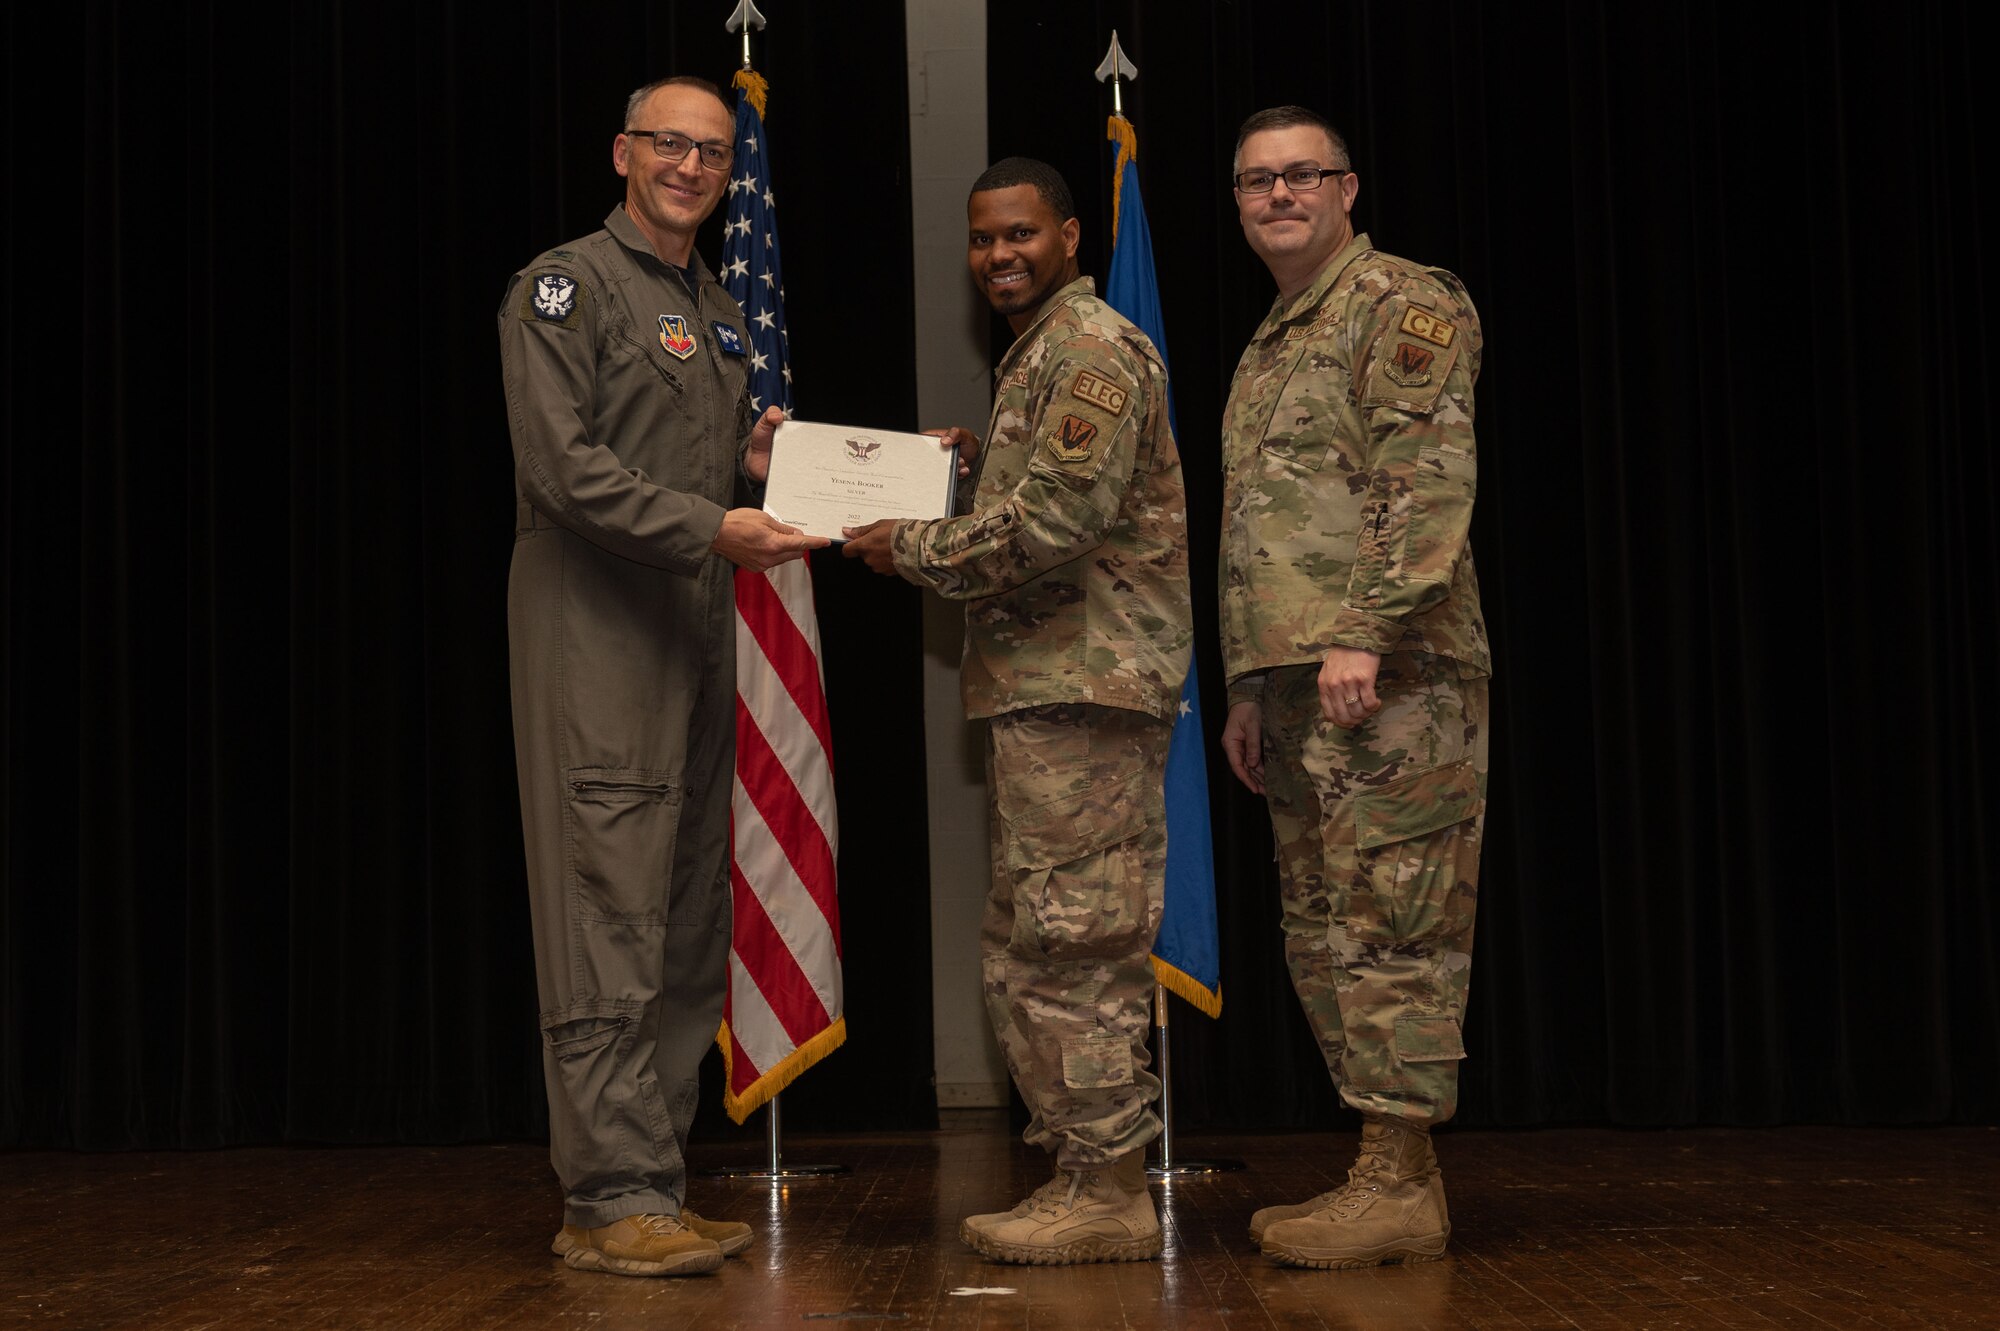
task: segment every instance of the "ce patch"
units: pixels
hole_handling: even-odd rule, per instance
[[[587,290],[567,273],[547,272],[532,275],[525,285],[520,313],[522,321],[550,323],[569,329],[580,327]]]
[[[1431,342],[1442,348],[1449,348],[1455,335],[1454,325],[1422,309],[1413,307],[1408,309],[1400,325],[1400,330]]]
[[[1075,415],[1065,414],[1056,429],[1047,440],[1051,452],[1058,460],[1069,463],[1085,462],[1090,459],[1098,430],[1098,426]]]
[[[725,353],[741,357],[745,354],[742,339],[735,328],[721,321],[716,321],[711,324],[719,349]]]

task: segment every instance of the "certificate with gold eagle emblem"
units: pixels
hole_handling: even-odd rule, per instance
[[[933,519],[951,516],[957,471],[957,448],[936,436],[798,421],[781,422],[774,437],[763,510],[769,515],[808,534],[841,541],[843,527],[858,527],[879,519]]]

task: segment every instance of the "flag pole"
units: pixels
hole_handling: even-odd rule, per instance
[[[697,1172],[703,1177],[762,1179],[775,1184],[798,1179],[843,1175],[851,1172],[846,1164],[824,1164],[786,1165],[783,1161],[781,1096],[774,1091],[766,1103],[766,1159],[762,1166],[706,1168]],[[753,68],[751,34],[753,29],[763,30],[768,22],[753,0],[740,0],[725,23],[726,31],[742,33],[741,68],[747,71]]]
[[[1154,998],[1154,1033],[1158,1076],[1160,1083],[1159,1115],[1161,1122],[1157,1160],[1146,1167],[1150,1177],[1167,1179],[1245,1169],[1242,1161],[1233,1159],[1181,1160],[1175,1154],[1170,1025],[1170,989],[1156,980]],[[1113,118],[1125,122],[1122,98],[1123,83],[1136,80],[1140,72],[1124,52],[1114,28],[1105,57],[1094,71],[1097,81],[1111,84]],[[1129,149],[1132,142],[1127,121],[1124,141]],[[1114,199],[1118,185],[1114,180]]]

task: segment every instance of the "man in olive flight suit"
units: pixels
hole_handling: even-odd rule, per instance
[[[1162,914],[1166,842],[1162,784],[1169,739],[1191,648],[1182,475],[1168,420],[1165,365],[1145,334],[1097,298],[1075,262],[1079,231],[1068,188],[1053,167],[1015,157],[995,164],[976,181],[968,203],[970,268],[976,284],[1018,337],[998,370],[998,391],[968,512],[946,520],[878,522],[849,532],[847,555],[968,604],[961,684],[968,717],[988,718],[993,884],[982,929],[983,976],[990,1015],[1014,1079],[1033,1116],[1025,1138],[1055,1151],[1056,1177],[1010,1211],[966,1218],[960,1237],[995,1260],[1048,1264],[1157,1257],[1163,1241],[1143,1172],[1143,1147],[1160,1132],[1146,1038],[1153,984],[1148,958]],[[977,448],[967,431],[952,430],[946,440]]]
[[[1487,762],[1487,679],[1491,665],[1467,533],[1475,492],[1473,393],[1483,343],[1476,313],[1457,277],[1376,251],[1348,219],[1359,186],[1342,140],[1321,116],[1283,106],[1253,115],[1240,130],[1233,175],[1244,236],[1277,280],[1278,298],[1242,356],[1226,410],[1221,621],[1230,708],[1223,744],[1234,774],[1267,797],[1278,849],[1286,953],[1295,986],[1342,1098],[1364,1115],[1361,1153],[1343,1186],[1308,1201],[1258,1210],[1250,1227],[1266,1253],[1289,1264],[1332,1269],[1438,1257],[1451,1229],[1429,1129],[1454,1113],[1473,935]]]
[[[685,1208],[684,1144],[695,1108],[698,1063],[719,1029],[731,929],[728,861],[735,697],[732,564],[765,569],[822,544],[732,501],[743,480],[763,481],[777,410],[754,422],[747,393],[743,315],[692,249],[696,229],[722,198],[732,162],[733,114],[714,85],[683,77],[649,85],[632,95],[612,159],[628,189],[599,232],[544,253],[512,278],[498,315],[519,504],[508,595],[511,684],[554,1168],[566,1193],[565,1223],[553,1246],[571,1267],[638,1276],[710,1271],[751,1242],[748,1225],[702,1220]]]

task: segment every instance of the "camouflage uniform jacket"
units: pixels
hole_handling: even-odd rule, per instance
[[[1173,718],[1192,646],[1183,475],[1168,418],[1166,367],[1143,332],[1100,300],[1086,277],[1054,293],[1008,352],[996,374],[997,394],[968,513],[948,519],[898,523],[892,538],[896,568],[906,579],[967,603],[961,687],[967,716],[974,719],[1052,703],[1086,702]]]
[[[1221,580],[1222,646],[1233,699],[1250,696],[1239,687],[1245,676],[1268,668],[1317,661],[1336,644],[1375,652],[1420,651],[1450,657],[1483,676],[1491,667],[1468,534],[1475,493],[1473,389],[1483,348],[1477,313],[1456,276],[1377,251],[1363,233],[1355,237],[1302,293],[1274,304],[1240,359],[1224,418],[1224,523]]]

